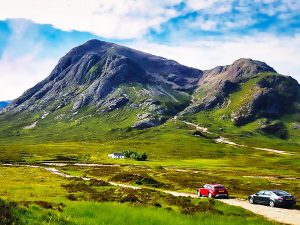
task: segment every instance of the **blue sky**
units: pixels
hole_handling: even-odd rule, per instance
[[[48,76],[60,57],[72,48],[92,38],[96,38],[117,43],[173,59],[184,64],[202,69],[209,69],[219,65],[229,64],[241,57],[252,58],[267,62],[279,72],[283,74],[292,76],[300,81],[300,1],[296,0],[169,0],[162,1],[154,0],[54,0],[50,1],[42,0],[9,0],[1,0],[0,16],[0,100],[16,98],[33,85]]]

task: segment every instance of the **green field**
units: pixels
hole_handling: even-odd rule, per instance
[[[0,200],[0,224],[101,224],[121,224],[125,222],[132,225],[139,224],[275,224],[240,208],[226,205],[220,202],[206,199],[199,200],[182,197],[174,197],[168,194],[164,194],[150,189],[143,189],[137,192],[124,188],[117,188],[112,186],[108,186],[103,182],[89,182],[59,178],[40,168],[16,167],[1,167],[0,180],[0,195],[7,200]]]

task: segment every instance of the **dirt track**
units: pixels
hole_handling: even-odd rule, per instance
[[[282,150],[273,149],[257,147],[249,146],[236,143],[228,139],[223,137],[220,137],[213,140],[217,143],[221,143],[230,145],[238,147],[247,147],[252,148],[258,150],[266,151],[271,152],[278,154],[287,155],[293,155],[296,153],[286,152]],[[196,124],[185,121],[180,121],[188,125],[195,127],[195,129],[201,131],[205,133],[212,134],[208,129],[209,128],[202,127]],[[176,120],[177,120],[177,116],[176,119],[174,118]]]

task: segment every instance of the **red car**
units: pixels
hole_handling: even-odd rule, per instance
[[[223,185],[219,184],[204,184],[202,188],[198,189],[197,193],[199,197],[208,196],[206,197],[213,198],[228,198],[228,192],[226,188]]]

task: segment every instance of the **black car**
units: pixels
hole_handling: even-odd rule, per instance
[[[249,202],[252,204],[256,204],[256,203],[268,205],[272,207],[277,206],[291,206],[296,204],[296,198],[290,194],[284,191],[280,190],[262,190],[255,194],[250,195],[248,198]]]

